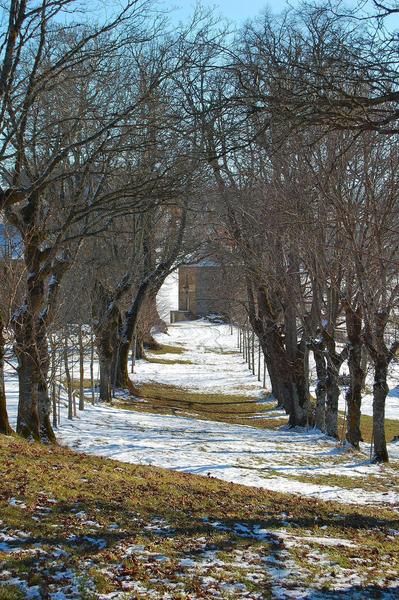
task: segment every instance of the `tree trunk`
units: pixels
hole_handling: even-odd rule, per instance
[[[45,443],[54,443],[56,439],[51,423],[50,417],[51,415],[51,400],[49,394],[47,382],[42,377],[38,384],[38,407],[40,427],[40,440]]]
[[[385,432],[385,404],[387,395],[389,391],[387,380],[388,361],[385,356],[380,356],[375,359],[374,364],[373,407],[373,427],[374,449],[374,462],[388,462],[388,456]]]
[[[369,360],[369,356],[367,350],[367,349],[363,344],[362,348],[361,367],[362,373],[363,371],[362,384],[361,389],[364,390],[366,385],[366,381],[368,370]]]
[[[255,334],[253,330],[252,329],[251,344],[251,351],[252,369],[252,374],[255,375]]]
[[[338,439],[338,406],[340,391],[337,379],[338,378],[338,374],[334,366],[329,364],[330,361],[327,361],[326,382],[326,396],[327,400],[326,402],[325,425],[325,430],[328,435]]]
[[[84,348],[82,331],[82,327],[80,324],[78,331],[79,355],[79,411],[83,411],[85,407],[84,388]]]
[[[47,379],[50,360],[48,349],[47,328],[47,321],[51,312],[49,294],[54,300],[58,286],[58,277],[53,275],[54,283],[48,285],[46,299],[43,275],[40,270],[41,266],[40,237],[34,227],[30,231],[24,246],[24,257],[26,270],[28,274],[26,295],[23,305],[14,313],[12,321],[15,335],[14,349],[18,360],[19,396],[17,427],[17,432],[26,438],[51,442],[55,442],[55,436],[50,422],[51,404],[48,392]]]
[[[97,327],[96,330],[97,352],[99,360],[100,376],[99,389],[100,387],[99,397],[102,402],[112,402],[112,389],[116,386],[115,368],[118,352],[117,319],[112,319],[103,323],[101,328]]]
[[[125,275],[120,282],[115,290],[110,290],[99,281],[96,282],[96,288],[97,302],[93,306],[93,314],[95,318],[93,325],[95,336],[100,369],[100,400],[104,402],[111,402],[112,398],[112,387],[126,387],[120,385],[116,371],[119,363],[119,354],[123,346],[122,340],[119,335],[122,325],[120,311],[118,302],[130,288],[129,278]]]
[[[289,326],[289,334],[292,338],[292,343],[287,351],[282,333],[271,308],[266,291],[262,288],[257,289],[257,306],[256,308],[251,286],[248,286],[249,312],[250,322],[259,340],[272,379],[273,391],[276,395],[279,405],[283,406],[289,416],[289,427],[306,426],[308,422],[309,397],[305,380],[306,376],[305,370],[305,357],[303,347],[293,342],[295,336],[296,342],[296,324],[294,332]]]
[[[349,348],[345,347],[339,354],[336,351],[336,343],[333,334],[323,330],[323,339],[327,353],[326,360],[327,365],[326,372],[326,425],[325,430],[327,434],[335,438],[339,439],[338,414],[338,409],[340,390],[338,382],[340,368],[347,357]]]
[[[145,359],[146,357],[144,341],[143,336],[139,334],[141,333],[137,333],[136,338],[136,359]]]
[[[5,384],[4,379],[4,354],[5,342],[3,332],[4,326],[0,315],[0,434],[10,435],[12,433],[12,429],[9,422],[6,404]]]
[[[94,369],[94,338],[93,331],[91,328],[90,350],[90,374],[91,388],[91,392],[92,404],[95,405],[95,390]]]
[[[346,310],[346,326],[348,339],[350,343],[348,351],[348,364],[350,376],[350,383],[346,394],[347,410],[347,426],[346,439],[355,449],[359,449],[359,444],[362,439],[360,427],[361,411],[362,389],[364,377],[364,373],[362,367],[362,347],[363,347],[361,335],[362,323],[362,315],[360,306],[355,310],[347,303]]]
[[[130,346],[136,332],[138,320],[140,315],[140,311],[147,297],[150,287],[150,280],[146,279],[141,285],[137,292],[130,310],[126,313],[124,323],[119,337],[117,354],[114,368],[115,370],[115,385],[120,388],[132,390],[132,383],[129,377],[128,367]],[[140,348],[140,340],[136,339],[136,358]],[[144,354],[143,346],[142,350]]]
[[[158,350],[161,348],[161,344],[154,338],[152,334],[148,334],[144,339],[144,347],[150,350]]]
[[[138,288],[131,306],[125,317],[123,326],[120,330],[117,357],[117,361],[115,365],[115,385],[118,387],[128,389],[133,392],[133,386],[130,380],[128,364],[129,360],[129,353],[133,339],[136,333],[137,325],[141,310],[148,297],[152,295],[154,300],[161,286],[177,258],[180,251],[185,230],[187,214],[187,207],[185,202],[182,207],[180,218],[180,223],[176,228],[176,237],[170,251],[166,257],[155,266],[155,250],[151,219],[148,222],[149,230],[143,237],[143,259],[144,267],[143,278]]]
[[[51,423],[51,401],[48,389],[48,383],[47,379],[50,363],[50,358],[48,348],[48,340],[44,326],[42,324],[38,327],[37,342],[39,358],[38,402],[39,424],[39,432],[41,441],[45,443],[55,443],[56,439]]]
[[[280,408],[284,408],[283,401],[283,397],[279,389],[279,384],[278,377],[275,370],[274,366],[273,361],[268,358],[269,357],[264,356],[265,361],[265,365],[270,378],[272,395],[273,395],[277,402],[277,406]]]
[[[100,401],[110,403],[112,400],[112,381],[111,377],[112,373],[112,356],[104,353],[100,350],[98,350],[99,361],[100,371],[99,394]]]
[[[317,350],[314,350],[314,355],[316,367],[317,378],[317,382],[315,391],[316,395],[315,423],[315,427],[324,433],[326,430],[326,379],[327,375],[326,360],[321,351]]]
[[[57,411],[56,384],[56,345],[52,336],[51,335],[49,340],[50,344],[51,359],[50,376],[51,394],[52,404],[52,414],[53,428],[57,428],[58,424]]]
[[[115,371],[114,376],[115,385],[119,388],[128,389],[129,391],[132,387],[132,383],[129,377],[128,369],[128,365],[130,346],[127,342],[120,343],[116,358],[114,367]],[[136,358],[140,350],[140,345],[139,340],[137,340],[136,347]]]
[[[39,426],[38,399],[38,376],[37,367],[32,357],[31,353],[27,353],[22,349],[17,347],[16,352],[18,363],[19,391],[19,398],[17,424],[17,433],[23,437],[40,441]]]
[[[17,433],[23,437],[39,441],[40,439],[40,427],[38,405],[38,388],[40,376],[39,369],[39,359],[36,342],[34,321],[27,305],[23,305],[13,318],[14,334],[14,348],[18,363],[19,395],[17,426]]]
[[[346,394],[347,410],[347,428],[346,439],[354,448],[359,449],[359,444],[362,439],[360,427],[361,413],[362,390],[362,386],[364,374],[361,367],[362,347],[361,342],[357,343],[352,343],[349,349],[348,363],[350,375],[350,383]]]
[[[68,338],[65,334],[64,343],[63,354],[65,375],[66,383],[68,398],[68,419],[71,420],[73,419],[73,396],[72,383],[70,371],[69,367],[68,346]]]
[[[288,362],[279,332],[274,328],[266,327],[265,333],[259,338],[266,360],[267,365],[272,378],[273,392],[277,398],[279,406],[283,406],[289,416],[289,424],[291,427],[300,426],[306,426],[308,418],[308,396],[307,398],[305,387],[296,380],[296,374],[301,379],[300,373],[295,373],[295,367]]]

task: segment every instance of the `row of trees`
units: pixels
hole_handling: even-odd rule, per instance
[[[239,266],[245,280],[245,310],[262,347],[275,396],[288,413],[291,426],[312,424],[338,438],[338,405],[341,367],[346,360],[351,378],[347,392],[347,439],[355,448],[359,448],[361,401],[365,380],[365,364],[370,361],[374,370],[373,405],[374,459],[388,461],[384,424],[388,369],[399,347],[397,321],[399,294],[399,257],[398,234],[399,217],[396,86],[397,46],[378,18],[340,13],[340,6],[331,4],[285,14],[281,19],[261,18],[246,26],[229,52],[230,64],[217,76],[210,70],[214,58],[205,53],[198,59],[202,75],[201,86],[193,82],[194,93],[207,108],[203,123],[206,158],[212,171],[217,192],[215,208],[224,231],[225,247],[230,249],[228,260]],[[309,392],[309,356],[312,351],[317,369],[316,406],[312,405]]]
[[[177,81],[185,62],[192,36],[202,26],[198,17],[184,30],[168,33],[150,0],[129,0],[116,9],[112,2],[108,17],[93,26],[89,12],[81,13],[78,4],[70,0],[31,2],[11,1],[2,10],[2,63],[0,94],[0,122],[1,134],[0,164],[3,186],[0,196],[0,210],[5,222],[21,240],[22,253],[11,271],[18,270],[21,281],[19,303],[3,315],[3,326],[12,329],[13,347],[18,362],[19,400],[17,431],[24,437],[53,442],[48,384],[50,361],[48,337],[63,310],[69,322],[93,321],[101,367],[102,399],[109,399],[111,377],[117,385],[128,385],[127,364],[128,352],[143,304],[151,300],[183,251],[183,234],[189,230],[188,198],[195,198],[195,185],[201,168],[193,152],[193,131],[181,123]],[[10,431],[4,408],[4,384],[0,396],[3,407],[1,430]],[[107,14],[99,5],[97,14]]]
[[[360,411],[365,356],[374,366],[374,435],[376,460],[387,460],[384,420],[388,368],[397,351],[396,320],[398,297],[398,195],[396,41],[384,28],[382,19],[396,8],[379,4],[373,17],[343,14],[339,4],[289,11],[278,19],[263,15],[234,35],[215,25],[211,16],[197,12],[187,27],[171,30],[151,0],[130,0],[100,24],[90,25],[88,14],[73,15],[74,0],[10,1],[3,10],[0,83],[1,175],[0,211],[5,222],[19,233],[24,250],[13,276],[12,311],[3,306],[2,325],[11,332],[17,361],[20,393],[17,432],[34,439],[53,440],[48,379],[51,357],[47,338],[63,322],[92,324],[100,365],[100,399],[109,400],[112,386],[129,388],[128,357],[134,338],[139,352],[157,317],[155,297],[167,275],[186,257],[194,258],[209,234],[219,241],[219,253],[239,270],[239,286],[246,294],[238,302],[259,338],[276,398],[287,411],[291,426],[313,423],[335,437],[338,433],[339,369],[347,359],[350,373],[347,440],[356,448],[361,440]],[[309,388],[309,355],[312,351],[317,366],[317,406],[311,407]],[[3,385],[0,389],[1,429],[9,432]]]

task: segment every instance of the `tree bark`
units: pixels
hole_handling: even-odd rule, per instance
[[[359,449],[359,445],[362,438],[360,426],[361,416],[362,386],[364,374],[361,365],[362,345],[357,343],[350,346],[349,351],[348,363],[350,375],[350,383],[346,394],[347,410],[347,428],[346,439],[354,448]]]
[[[98,347],[99,364],[100,368],[99,397],[100,401],[110,403],[112,400],[112,381],[111,377],[112,373],[112,354],[105,353]]]
[[[369,314],[365,320],[365,328],[364,337],[374,365],[373,406],[373,422],[374,462],[388,462],[389,459],[387,450],[385,430],[385,404],[389,389],[387,382],[388,367],[395,356],[399,346],[399,341],[395,341],[389,349],[385,343],[384,337],[390,314],[390,309],[378,309],[374,312],[371,324]]]
[[[44,325],[40,323],[37,336],[37,343],[39,358],[38,400],[39,430],[40,440],[44,443],[55,443],[56,439],[51,423],[51,401],[48,388],[48,383],[47,378],[50,365],[50,358],[48,348],[48,341]]]
[[[326,389],[327,367],[325,358],[321,350],[314,350],[313,354],[315,359],[317,378],[317,382],[315,391],[316,395],[315,423],[315,427],[324,433],[326,430]]]
[[[269,373],[273,375],[273,388],[277,394],[278,401],[279,405],[284,407],[289,416],[289,424],[291,427],[300,426],[306,426],[308,418],[308,399],[305,387],[302,380],[303,376],[299,371],[305,367],[300,359],[297,364],[291,364],[286,355],[281,335],[275,326],[270,323],[265,328],[259,338],[263,351],[266,357],[266,362],[269,369]]]
[[[120,313],[119,302],[130,289],[131,285],[131,278],[129,272],[122,277],[115,290],[111,290],[99,280],[96,281],[95,288],[96,301],[93,305],[93,329],[95,336],[100,369],[100,400],[104,402],[111,402],[112,398],[112,387],[119,386],[115,370],[117,365],[120,348],[120,342],[118,334],[121,324],[121,317]]]
[[[68,344],[68,337],[66,333],[65,334],[64,341],[63,354],[65,375],[66,383],[68,398],[68,419],[71,420],[73,419],[73,393],[72,386],[71,375],[69,367]]]
[[[139,287],[131,307],[126,314],[118,345],[118,349],[115,364],[115,385],[120,388],[128,389],[132,389],[132,383],[129,377],[128,369],[129,353],[132,340],[135,333],[141,309],[145,301],[150,288],[151,282],[150,278],[146,278]],[[136,348],[136,357],[141,342],[137,339]]]
[[[56,345],[54,340],[52,336],[50,336],[49,343],[50,343],[51,359],[50,382],[51,388],[52,410],[52,414],[53,428],[57,428],[58,424],[57,411],[56,384]]]
[[[327,353],[326,358],[326,422],[325,430],[327,434],[335,438],[339,438],[338,418],[339,416],[338,409],[340,390],[338,382],[340,368],[346,359],[348,354],[348,350],[347,346],[338,354],[336,350],[336,343],[333,335],[323,329],[323,338]]]
[[[40,440],[39,427],[38,398],[38,374],[35,362],[31,354],[25,353],[20,347],[15,349],[18,362],[19,390],[19,398],[17,424],[17,433],[23,437],[38,441]]]
[[[3,321],[0,315],[0,433],[6,435],[10,435],[13,431],[10,425],[6,405],[5,382],[4,379],[4,365],[5,343],[3,332],[4,328]]]
[[[258,288],[256,307],[250,284],[248,290],[250,322],[258,337],[264,354],[269,371],[273,378],[273,386],[276,392],[279,404],[283,406],[289,416],[289,427],[304,426],[308,425],[309,397],[305,380],[305,357],[303,345],[297,344],[295,349],[292,348],[287,352],[281,330],[273,315],[266,291],[262,288]]]
[[[337,439],[339,438],[338,429],[338,408],[340,391],[337,379],[338,377],[335,367],[327,363],[326,382],[326,402],[325,425],[325,431],[328,435]]]
[[[40,376],[39,371],[39,356],[37,350],[36,337],[35,335],[36,329],[32,315],[27,305],[22,305],[13,318],[14,336],[14,348],[18,363],[19,395],[17,426],[17,433],[23,437],[39,441],[40,439],[40,427],[38,405],[38,389]]]
[[[84,388],[84,348],[82,331],[82,327],[80,324],[78,331],[79,355],[79,411],[83,411],[85,407]]]
[[[151,295],[155,298],[162,284],[165,280],[177,258],[181,248],[186,225],[187,213],[187,206],[185,201],[181,209],[180,223],[176,228],[176,236],[173,244],[167,256],[156,265],[154,244],[151,220],[149,218],[149,229],[143,237],[143,258],[144,268],[143,277],[135,295],[130,309],[126,313],[123,325],[120,330],[117,354],[117,359],[115,363],[115,386],[133,391],[133,386],[129,376],[129,353],[133,339],[136,334],[137,326],[141,311],[144,304]]]
[[[26,283],[26,294],[24,302],[13,316],[12,323],[14,330],[14,347],[18,362],[19,396],[17,430],[22,436],[46,442],[55,442],[55,436],[50,422],[51,402],[49,397],[47,379],[50,360],[48,349],[47,328],[53,317],[60,281],[70,264],[66,257],[54,258],[44,267],[44,263],[49,252],[41,250],[42,238],[39,226],[39,192],[34,192],[27,198],[27,202],[16,222],[24,243],[24,259],[27,276]],[[44,288],[47,280],[47,292]]]
[[[136,335],[136,359],[145,359],[146,357],[145,347],[144,338],[138,332]]]
[[[94,341],[93,328],[91,328],[90,347],[90,372],[91,392],[92,404],[95,405],[95,391],[94,370]]]
[[[362,315],[360,306],[355,311],[348,303],[345,307],[347,336],[349,341],[348,356],[348,364],[350,376],[350,383],[346,394],[347,410],[347,426],[346,439],[355,449],[359,449],[359,445],[362,440],[360,427],[361,411],[362,389],[364,374],[362,367],[362,347],[363,345],[361,336],[362,324]]]
[[[388,362],[385,356],[380,356],[375,360],[374,369],[375,367],[373,393],[373,427],[374,449],[374,462],[388,462],[388,456],[385,432],[385,403],[389,388],[387,384],[387,378]]]

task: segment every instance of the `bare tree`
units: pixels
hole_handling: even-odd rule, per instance
[[[14,314],[15,348],[19,363],[20,391],[19,415],[17,429],[24,436],[47,440],[54,440],[49,417],[50,404],[48,396],[46,377],[49,364],[46,332],[53,318],[61,279],[72,263],[81,239],[101,231],[115,214],[128,210],[132,203],[142,202],[141,188],[149,176],[127,176],[121,168],[117,151],[141,142],[130,134],[136,130],[135,120],[149,91],[165,73],[163,48],[158,53],[158,61],[154,58],[148,86],[144,91],[133,82],[133,72],[141,69],[137,57],[144,43],[155,34],[146,32],[144,20],[147,3],[129,2],[111,22],[97,28],[74,26],[49,28],[47,14],[41,14],[40,32],[33,42],[35,53],[23,63],[28,77],[15,83],[8,95],[19,99],[6,107],[8,129],[3,132],[7,169],[12,162],[14,167],[8,178],[12,186],[3,193],[2,206],[8,219],[18,230],[23,240],[27,280],[25,301]],[[132,51],[132,60],[128,63],[122,51]],[[56,54],[51,50],[58,41]],[[129,80],[132,85],[125,91]]]

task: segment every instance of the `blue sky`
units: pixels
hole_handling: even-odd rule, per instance
[[[240,24],[257,15],[263,10],[268,7],[273,14],[279,14],[288,5],[284,0],[202,0],[201,4],[206,7],[213,7],[216,13],[223,17]],[[175,14],[177,19],[183,20],[191,14],[196,4],[195,0],[162,0],[164,6],[168,9],[172,9],[176,8]],[[397,15],[386,20],[386,25],[393,29],[399,29],[399,16]],[[343,5],[355,7],[358,4],[359,0],[345,0]],[[300,0],[289,0],[290,7],[300,3]],[[368,0],[367,4],[371,10],[372,4],[372,0]]]
[[[268,6],[273,12],[278,14],[286,4],[278,0],[204,0],[200,3],[204,6],[214,7],[217,14],[219,14],[223,17],[236,22],[243,22],[247,19],[255,16]],[[176,12],[183,18],[191,14],[196,3],[194,0],[175,0],[175,2],[164,2],[165,6],[174,6],[178,7]]]

